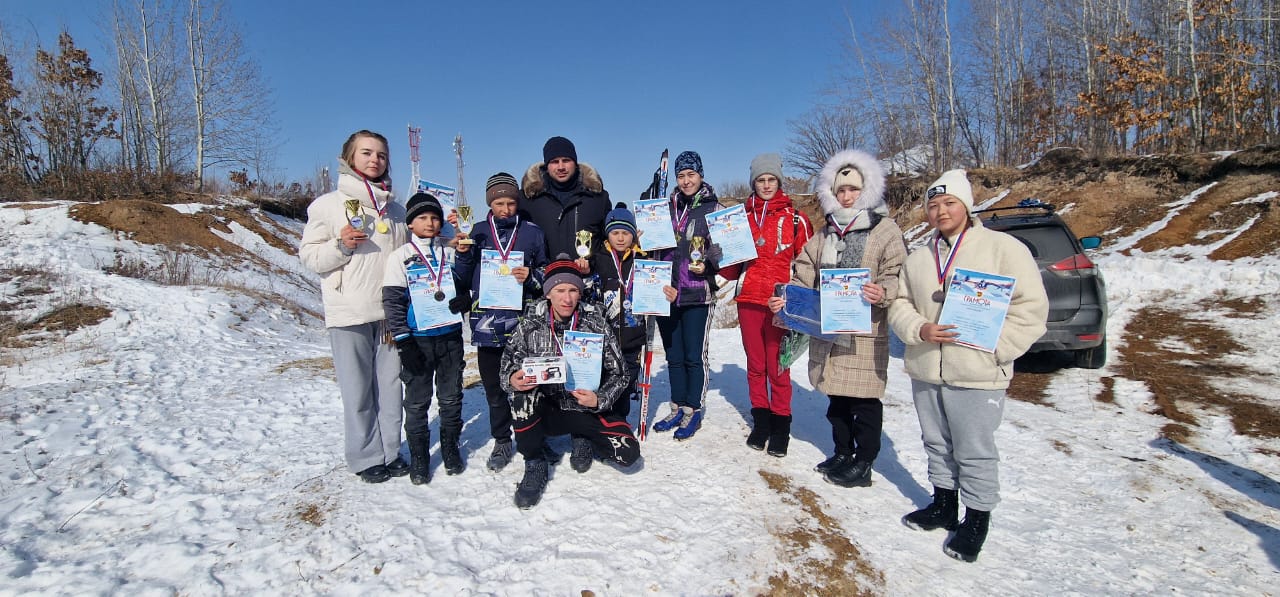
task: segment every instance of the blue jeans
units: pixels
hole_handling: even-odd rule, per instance
[[[712,317],[713,305],[676,306],[672,304],[670,316],[657,318],[658,328],[665,351],[671,391],[671,402],[696,409],[701,409],[707,389],[708,370],[709,366],[707,344]]]

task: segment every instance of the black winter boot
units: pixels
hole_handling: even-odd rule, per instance
[[[411,483],[415,485],[423,485],[430,482],[430,458],[429,454],[430,434],[425,434],[408,436],[407,441],[411,457],[411,462],[409,466],[409,475]]]
[[[853,460],[841,467],[824,473],[824,480],[835,485],[848,488],[857,487],[869,487],[873,484],[871,478],[872,462]]]
[[[837,453],[813,467],[815,471],[824,474],[843,467],[852,461],[852,456],[848,454],[843,454]]]
[[[913,512],[903,517],[902,522],[910,528],[929,531],[943,528],[949,531],[954,530],[958,527],[958,491],[953,489],[946,489],[935,487],[932,503],[925,508]]]
[[[944,548],[945,553],[953,558],[967,562],[975,562],[983,546],[988,532],[990,520],[990,512],[966,508],[965,518]]]
[[[487,461],[487,468],[491,471],[497,472],[502,470],[512,460],[515,453],[515,448],[513,442],[509,439],[496,441],[491,453]]]
[[[790,428],[793,416],[789,415],[784,416],[770,413],[770,432],[768,442],[767,453],[772,456],[779,457],[783,457],[787,455],[790,437]]]
[[[458,436],[455,434],[446,434],[442,433],[440,445],[440,454],[447,475],[457,475],[463,472],[465,465],[460,453],[458,445]]]
[[[595,452],[594,447],[591,441],[584,437],[572,437],[572,451],[570,457],[570,465],[577,473],[586,473],[591,467],[595,458]]]
[[[770,434],[770,411],[765,408],[752,408],[750,412],[753,420],[752,429],[746,441],[747,446],[755,450],[761,451],[765,449],[766,442]]]
[[[514,497],[515,505],[521,509],[530,509],[540,501],[546,486],[548,478],[548,463],[545,459],[526,460],[524,476],[519,483]]]

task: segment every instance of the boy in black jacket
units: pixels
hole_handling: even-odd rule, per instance
[[[591,264],[595,286],[599,292],[598,300],[602,305],[608,321],[615,332],[622,351],[628,377],[625,394],[614,405],[611,412],[627,420],[631,408],[630,401],[638,399],[636,391],[641,372],[640,354],[646,340],[646,322],[644,316],[633,315],[631,297],[634,259],[640,251],[637,240],[635,217],[624,203],[617,203],[615,208],[606,216],[604,249],[592,257]]]

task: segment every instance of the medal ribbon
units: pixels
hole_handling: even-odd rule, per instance
[[[444,261],[444,248],[441,246],[441,256],[437,263],[437,267],[433,269],[430,261],[419,248],[416,242],[411,242],[410,244],[421,259],[435,280],[437,290],[442,291],[441,281],[445,264]],[[434,241],[429,249],[434,260],[435,252]]]
[[[958,252],[958,250],[967,230],[967,227],[957,238],[956,242],[951,246],[944,264],[939,258],[941,235],[936,235],[933,242],[934,246],[932,251],[935,263],[935,267],[939,284],[944,285],[947,272],[951,269],[952,264]]]
[[[553,343],[555,345],[558,356],[563,356],[563,352],[562,341],[556,339],[554,332],[554,306],[548,304],[549,309],[548,312],[549,322]],[[567,331],[571,331],[576,330],[576,325],[578,321],[578,311],[576,307],[571,319],[570,325]]]
[[[768,200],[765,200],[762,205],[758,217],[754,208],[750,213],[755,224],[757,229],[762,231],[762,226],[766,215]]]
[[[833,215],[828,215],[827,217],[838,238],[842,240],[852,229],[857,220],[857,215],[852,219],[848,225],[842,228],[841,227],[836,220]]]
[[[495,218],[491,212],[487,218],[493,237],[493,243],[500,256],[502,262],[506,264],[509,254],[511,253],[517,238],[519,222],[519,215],[515,216],[515,225],[513,226],[511,235],[505,247],[502,245],[499,233],[495,224]]]
[[[372,204],[379,219],[385,216],[388,206],[384,205],[380,207],[373,191],[373,187],[367,178],[361,173],[360,178],[365,185]]]
[[[620,285],[623,279],[622,264],[621,259],[610,244],[608,250],[612,261],[618,274]],[[625,291],[626,296],[629,296],[632,290],[635,271],[634,261],[632,267],[626,278]]]

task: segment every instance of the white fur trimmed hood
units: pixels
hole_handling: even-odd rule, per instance
[[[882,167],[874,157],[860,150],[846,149],[836,154],[828,160],[818,177],[815,191],[820,200],[820,206],[825,214],[831,214],[841,207],[832,187],[838,172],[846,166],[854,166],[863,177],[863,187],[861,195],[851,209],[873,211],[884,206],[885,175]]]
[[[538,162],[528,168],[522,179],[522,187],[525,198],[531,198],[544,191],[544,182],[543,178],[544,162]],[[599,175],[589,164],[578,161],[577,165],[583,186],[587,190],[593,193],[599,193],[603,191],[603,183]]]

